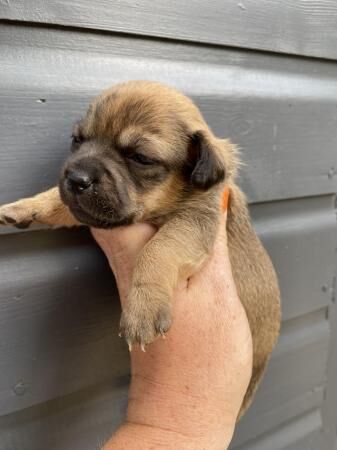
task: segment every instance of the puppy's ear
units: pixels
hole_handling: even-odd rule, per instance
[[[219,153],[219,150],[214,142],[208,137],[204,131],[196,131],[191,137],[188,152],[188,163],[190,179],[191,184],[198,189],[207,190],[216,184],[222,182],[225,178],[225,166]]]

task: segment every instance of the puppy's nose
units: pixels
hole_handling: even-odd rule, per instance
[[[66,178],[70,189],[75,193],[82,193],[88,189],[94,182],[94,177],[86,171],[84,170],[76,169],[72,169],[74,170],[67,170],[66,174]]]

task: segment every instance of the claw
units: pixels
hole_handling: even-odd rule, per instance
[[[130,354],[132,351],[132,343],[131,342],[127,342]]]
[[[123,336],[121,330],[118,334],[119,338],[122,338]]]
[[[166,339],[166,335],[164,331],[162,330],[159,331],[159,332],[162,338],[165,339]]]
[[[146,351],[145,346],[146,345],[142,344],[139,346],[141,347],[141,351],[145,353]]]

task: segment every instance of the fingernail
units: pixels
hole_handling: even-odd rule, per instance
[[[229,200],[229,188],[226,187],[223,193],[222,200],[222,205],[221,203],[222,210],[224,213],[227,209]]]

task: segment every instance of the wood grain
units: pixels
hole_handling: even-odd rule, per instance
[[[14,0],[0,2],[0,18],[10,20],[59,25],[142,35],[226,46],[240,47],[332,59],[337,59],[337,6],[334,0],[261,0],[210,0],[206,2],[199,0],[182,1],[146,0],[135,2],[131,0],[123,0],[112,2],[108,0],[100,0],[93,2],[89,0],[76,0],[70,2],[66,0]]]
[[[43,231],[0,237],[0,281],[0,341],[0,407],[1,415],[80,390],[108,381],[117,385],[123,377],[127,380],[129,371],[127,346],[118,336],[120,309],[113,277],[98,249],[92,245],[87,232],[78,230],[74,232]]]
[[[319,443],[322,432],[322,418],[318,409],[314,409],[314,410],[300,416],[279,427],[276,429],[249,443],[248,448],[246,445],[237,447],[233,447],[237,450],[242,450],[246,449],[253,450],[295,450],[322,449]]]
[[[240,182],[251,202],[334,193],[337,189],[336,153],[337,143],[337,91],[336,87],[337,69],[336,64],[257,55],[244,52],[229,52],[224,50],[198,49],[184,44],[167,44],[157,47],[145,40],[103,37],[88,40],[82,33],[24,29],[7,26],[0,29],[0,61],[2,72],[0,83],[0,133],[1,137],[0,158],[0,203],[8,202],[23,196],[31,195],[56,183],[59,170],[69,151],[72,124],[84,113],[90,100],[104,88],[116,82],[131,79],[155,79],[175,86],[194,98],[217,135],[229,137],[240,147],[244,164]]]
[[[254,404],[239,426],[231,448],[239,450],[332,450],[335,444],[337,359],[336,354],[337,312],[335,299],[336,255],[335,193],[337,189],[337,68],[335,62],[322,60],[337,58],[336,3],[331,0],[261,0],[223,1],[130,1],[0,0],[0,125],[0,203],[37,192],[54,184],[69,147],[71,124],[84,113],[88,103],[99,91],[113,83],[136,78],[156,79],[173,85],[194,98],[217,135],[229,137],[240,146],[244,163],[240,182],[249,199],[255,226],[273,259],[279,276],[283,302],[282,335]],[[40,231],[12,234],[5,229],[0,236],[0,450],[96,450],[120,423],[125,412],[130,368],[125,343],[117,337],[119,306],[115,284],[108,266],[86,231]],[[318,58],[299,58],[288,54],[310,56]]]

